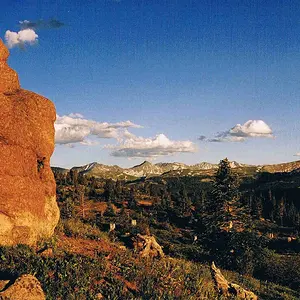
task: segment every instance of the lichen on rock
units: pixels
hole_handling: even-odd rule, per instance
[[[8,285],[8,287],[3,289],[3,287],[1,288],[0,293],[0,300],[45,300],[46,298],[41,286],[41,285],[37,278],[32,275],[27,274],[29,275],[23,275],[19,277],[11,286],[9,281],[4,281],[5,285]]]
[[[7,65],[7,59],[10,53],[0,39],[0,245],[14,245],[19,243],[33,245],[39,239],[51,237],[59,219],[59,211],[56,201],[56,187],[54,177],[50,167],[50,158],[54,150],[54,124],[56,116],[55,107],[51,101],[35,93],[21,89],[17,73]]]

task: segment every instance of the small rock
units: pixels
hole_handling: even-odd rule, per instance
[[[41,256],[46,257],[53,257],[53,250],[52,248],[48,248],[46,249],[41,252],[40,253]]]
[[[212,276],[215,284],[215,287],[218,293],[226,297],[231,297],[233,296],[237,298],[235,299],[246,300],[258,300],[258,298],[253,292],[245,290],[245,289],[238,285],[233,283],[229,283],[218,268],[215,266],[214,262],[212,262],[211,269]]]
[[[32,275],[22,275],[10,286],[6,289],[4,291],[0,292],[0,300],[45,300],[46,298],[41,286],[41,285],[37,278]]]
[[[134,241],[134,247],[139,253],[141,257],[164,257],[164,254],[162,248],[157,242],[154,236],[137,234],[137,235]]]
[[[9,280],[0,280],[0,291],[2,291],[6,286],[9,282]]]
[[[95,296],[95,297],[97,300],[104,299],[103,295],[101,293],[97,293]]]

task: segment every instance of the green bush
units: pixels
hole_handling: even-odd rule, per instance
[[[67,220],[63,220],[62,222],[63,226],[63,230],[66,235],[70,237],[76,237],[94,239],[107,239],[107,234],[104,233],[100,231],[98,227],[94,226],[91,225],[87,223],[83,223],[80,219],[69,219]]]
[[[273,252],[273,251],[268,250],[260,270],[256,275],[260,277],[279,284],[287,286],[300,292],[300,255],[280,255]]]
[[[265,239],[252,232],[242,231],[244,232],[236,232],[224,234],[222,239],[219,240],[218,246],[212,254],[219,265],[227,269],[236,271],[241,274],[252,275],[257,270],[261,268],[262,261],[264,260],[265,251],[265,246],[266,242]]]

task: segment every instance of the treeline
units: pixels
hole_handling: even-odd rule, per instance
[[[205,213],[207,204],[212,201],[211,193],[213,186],[213,180],[203,180],[202,176],[188,177],[174,177],[166,178],[156,177],[128,182],[120,180],[104,179],[92,177],[86,177],[74,170],[70,170],[68,173],[55,172],[55,176],[57,184],[57,193],[60,199],[64,199],[68,197],[75,199],[81,198],[80,194],[84,192],[85,196],[96,201],[103,201],[115,203],[119,205],[129,203],[130,208],[137,208],[138,200],[147,199],[153,203],[152,207],[159,215],[168,216],[199,218]],[[251,181],[251,184],[242,184],[240,188],[240,203],[248,208],[250,217],[255,220],[265,219],[275,223],[279,226],[294,227],[299,231],[300,220],[300,189],[296,188],[281,188],[276,185],[262,188],[261,183],[265,184],[269,180],[276,180],[280,181],[280,174],[267,174],[263,173],[256,179]],[[74,188],[71,194],[67,186]],[[80,190],[80,186],[84,186],[84,191]],[[289,175],[281,174],[285,178]]]

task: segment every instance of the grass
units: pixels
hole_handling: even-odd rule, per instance
[[[63,232],[69,237],[81,238],[94,239],[107,239],[107,235],[101,231],[99,229],[97,226],[93,226],[87,223],[82,222],[80,219],[69,219],[65,220],[61,220],[60,228],[57,230],[59,230]]]
[[[67,241],[60,236],[52,257],[44,257],[36,253],[27,246],[19,245],[15,247],[0,247],[0,279],[15,278],[23,274],[34,274],[42,284],[47,299],[96,299],[96,295],[100,293],[107,299],[187,299],[191,300],[202,299],[218,299],[212,281],[209,266],[184,260],[167,257],[161,260],[140,258],[128,250],[122,250],[107,240],[102,240],[102,243],[106,243],[107,247],[96,248],[92,251],[88,251],[87,247],[83,247],[79,252],[68,244],[62,245]],[[262,299],[269,300],[273,299],[292,300],[299,299],[299,294],[288,288],[270,283],[261,282],[251,277],[242,276],[234,272],[222,271],[227,279],[253,291]],[[77,238],[68,238],[67,240],[73,239],[74,243],[84,240],[89,246],[98,245],[99,241]]]

